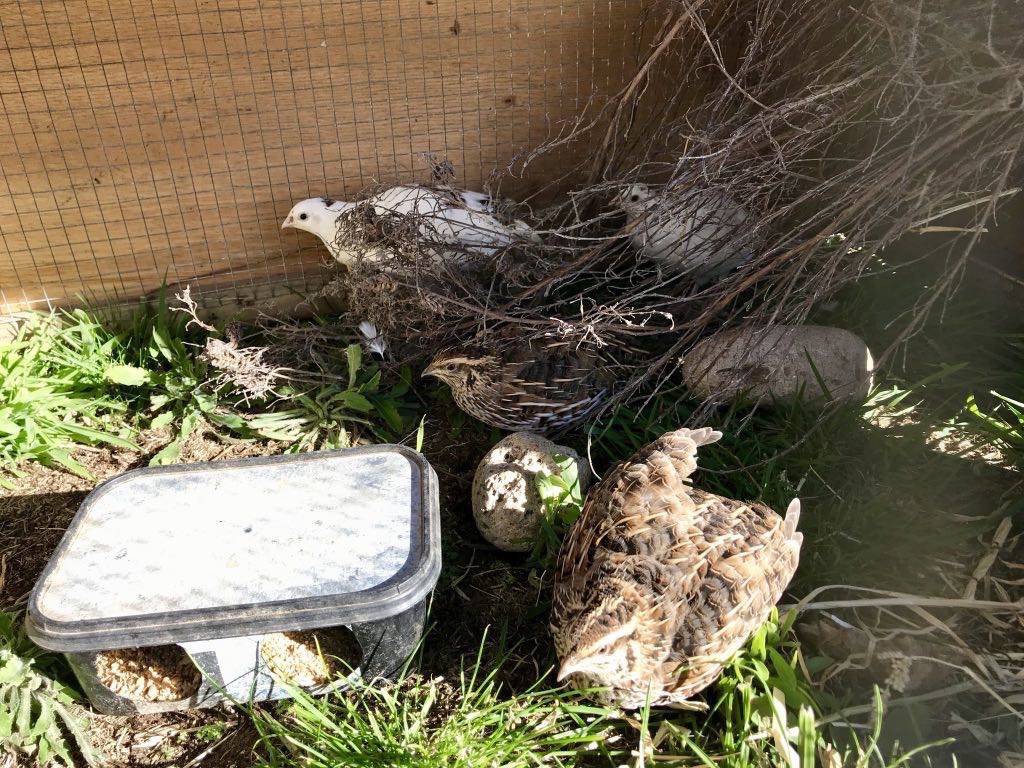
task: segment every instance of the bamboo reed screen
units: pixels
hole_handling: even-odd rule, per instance
[[[631,77],[644,51],[636,32],[645,25],[640,0],[330,0],[295,2],[248,0],[5,0],[0,9],[0,312],[81,302],[127,304],[167,284],[189,285],[209,302],[249,303],[310,288],[321,280],[324,252],[308,236],[278,228],[294,200],[314,195],[352,196],[371,183],[425,180],[427,151],[454,162],[459,185],[478,189],[493,170],[549,139],[589,104],[593,109]],[[502,187],[503,193],[523,194],[570,159],[556,153],[530,165],[528,175]]]

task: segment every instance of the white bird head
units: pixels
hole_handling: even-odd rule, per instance
[[[649,202],[654,196],[652,192],[648,186],[643,184],[634,184],[623,191],[615,200],[617,206],[628,213],[636,213],[644,210]]]
[[[337,232],[337,221],[339,214],[355,206],[354,204],[322,197],[317,197],[303,200],[295,204],[283,222],[282,229],[293,228],[303,230],[318,236],[330,249]]]

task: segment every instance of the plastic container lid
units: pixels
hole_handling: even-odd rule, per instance
[[[83,651],[148,645],[364,622],[395,615],[418,603],[433,587],[440,571],[439,518],[436,475],[422,455],[401,446],[385,445],[339,451],[143,469],[125,473],[97,487],[85,500],[32,593],[28,613],[28,633],[40,646],[59,651]]]

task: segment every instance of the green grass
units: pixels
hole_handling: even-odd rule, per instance
[[[253,399],[209,363],[204,353],[206,333],[188,330],[189,315],[171,310],[162,293],[154,304],[142,306],[126,322],[79,310],[27,316],[14,340],[0,344],[0,486],[13,487],[20,466],[29,461],[61,467],[92,480],[89,471],[71,455],[76,446],[105,444],[124,449],[137,449],[132,435],[141,428],[172,428],[171,438],[149,461],[154,465],[177,462],[185,440],[204,423],[237,439],[270,439],[285,442],[291,452],[350,446],[358,430],[382,442],[398,441],[414,431],[417,415],[409,393],[413,374],[406,368],[387,381],[379,368],[363,360],[359,345],[343,347],[334,370],[298,381],[286,380],[265,396]]]
[[[136,388],[150,426],[178,425],[175,439],[154,457],[154,464],[176,461],[182,440],[203,420],[238,437],[284,441],[289,452],[350,447],[354,430],[361,429],[383,442],[393,442],[411,430],[416,418],[407,396],[413,376],[407,368],[401,371],[396,381],[384,382],[382,370],[364,360],[358,343],[340,349],[329,370],[316,373],[300,371],[292,379],[285,375],[268,393],[255,397],[223,370],[218,370],[203,353],[207,334],[188,330],[191,314],[171,310],[161,295],[156,306],[141,309],[123,339],[134,359],[133,366],[119,369],[127,376],[120,383]]]
[[[1024,333],[1016,334],[1005,334],[992,340],[993,344],[1001,349],[1002,375],[971,381],[969,387],[962,387],[969,391],[964,404],[961,422],[966,429],[975,431],[988,438],[992,445],[1004,454],[1008,462],[1020,469],[1024,469]]]
[[[574,458],[567,456],[557,455],[553,457],[559,470],[552,474],[541,471],[536,475],[535,482],[544,510],[539,531],[530,556],[531,563],[540,569],[546,569],[554,566],[561,542],[568,530],[581,514],[584,501],[584,497],[579,480],[579,469]]]
[[[57,658],[41,650],[29,641],[16,616],[0,611],[0,754],[21,755],[35,761],[38,766],[57,764],[69,766],[73,764],[72,743],[89,765],[95,764],[94,756],[84,729],[84,719],[71,708],[76,698],[73,691],[50,677]]]
[[[991,436],[993,443],[1012,455],[1016,464],[1024,466],[1024,403],[993,390],[988,393],[996,399],[995,407],[984,411],[977,402],[975,394],[969,395],[965,406],[966,412],[974,418],[980,428]]]
[[[289,451],[298,451],[347,447],[351,445],[350,430],[355,426],[361,426],[380,442],[395,442],[411,430],[417,415],[408,398],[412,379],[411,369],[403,368],[397,382],[387,386],[383,382],[381,369],[364,363],[360,345],[353,344],[344,349],[345,371],[339,372],[335,380],[311,387],[288,384],[275,390],[273,407],[249,417],[245,423],[253,433],[265,438],[284,441],[290,444]]]
[[[199,353],[202,349],[202,335],[188,332],[188,315],[170,310],[162,290],[155,305],[143,305],[135,313],[128,326],[117,335],[123,364],[109,367],[105,376],[130,397],[139,427],[155,428],[174,427],[173,438],[149,460],[151,465],[169,464],[177,460],[184,442],[203,421],[243,437],[249,436],[246,421],[229,400],[229,388],[213,378],[209,366]]]
[[[343,766],[429,768],[448,766],[455,768],[554,766],[576,765],[579,752],[589,751],[604,757],[607,766],[614,751],[604,744],[618,718],[616,713],[581,700],[576,693],[544,688],[541,683],[513,697],[504,694],[497,680],[498,667],[485,672],[478,662],[462,674],[456,686],[406,673],[393,683],[356,684],[355,690],[314,698],[299,689],[291,689],[295,699],[276,714],[258,710],[254,716],[268,757],[261,765],[271,767],[333,768]]]
[[[1023,507],[1008,497],[1020,475],[935,451],[927,442],[936,430],[963,430],[997,447],[1020,468],[1024,391],[1024,336],[1004,322],[997,335],[986,331],[995,320],[983,307],[951,312],[959,322],[927,326],[911,348],[913,366],[880,382],[869,402],[836,406],[825,413],[798,401],[759,409],[719,408],[705,422],[725,432],[723,440],[702,450],[696,482],[702,488],[735,498],[760,500],[781,511],[795,495],[803,501],[804,549],[792,591],[796,596],[829,582],[934,594],[936,562],[977,558],[976,539],[1001,517]],[[376,681],[318,699],[296,690],[294,702],[253,710],[267,766],[460,766],[621,765],[645,756],[650,764],[723,766],[850,765],[865,768],[928,763],[934,755],[892,745],[891,722],[910,710],[886,711],[867,689],[836,698],[812,684],[828,659],[808,658],[791,630],[794,616],[772,617],[701,698],[708,708],[700,712],[646,711],[626,716],[590,704],[577,693],[549,687],[544,658],[530,658],[529,683],[513,689],[502,681],[500,663],[480,661],[503,655],[492,639],[459,678],[445,682],[414,666],[395,683]],[[124,328],[112,331],[84,312],[67,316],[61,331],[41,328],[0,349],[0,361],[32,384],[26,389],[0,383],[0,415],[11,402],[46,428],[22,428],[6,443],[0,420],[0,456],[8,469],[28,459],[63,465],[74,442],[131,441],[127,426],[172,426],[177,437],[154,461],[174,461],[185,437],[203,421],[245,439],[281,439],[294,451],[349,445],[353,431],[387,442],[411,433],[417,423],[409,370],[389,375],[364,359],[358,346],[340,345],[325,379],[315,383],[283,382],[270,397],[247,400],[203,359],[204,334],[187,332],[183,320],[160,302]],[[698,406],[679,390],[656,393],[641,412],[624,408],[592,427],[592,453],[596,467],[605,469],[661,434],[690,422]],[[582,502],[569,474],[538,480],[549,515],[532,559],[479,564],[527,581],[530,567],[549,567]],[[448,421],[449,439],[487,430],[457,414]],[[39,674],[40,661],[10,667],[19,691]],[[876,418],[882,410],[895,416],[913,407],[910,421],[881,429]],[[831,321],[860,331],[879,345],[854,316]],[[844,707],[862,717],[865,701],[873,712],[864,720],[846,724]],[[33,687],[63,706],[62,688]],[[434,389],[430,409],[440,409],[448,394]],[[544,611],[541,591],[531,611]],[[445,643],[436,631],[426,642]]]
[[[798,766],[831,765],[861,768],[895,768],[943,743],[939,742],[903,750],[898,744],[882,747],[882,730],[884,707],[876,688],[874,695],[872,720],[866,736],[858,736],[842,713],[838,701],[813,685],[808,677],[832,664],[827,658],[805,658],[792,629],[798,615],[792,610],[781,620],[775,611],[726,667],[714,686],[699,697],[708,703],[707,711],[672,715],[665,712],[645,714],[643,730],[659,765],[701,765],[710,768],[745,768],[749,766]]]
[[[35,461],[48,466],[60,466],[82,477],[92,478],[86,468],[70,455],[74,446],[104,444],[132,450],[136,447],[127,437],[125,419],[127,404],[104,378],[106,368],[117,361],[117,339],[84,311],[31,315],[22,322],[14,339],[0,343],[0,486],[13,487],[13,479],[20,474],[18,467],[26,461]]]
[[[775,614],[733,659],[715,685],[695,702],[707,701],[705,710],[689,712],[646,708],[631,714],[589,703],[586,693],[545,686],[548,674],[526,690],[513,694],[498,684],[499,663],[483,668],[483,648],[455,685],[406,671],[394,682],[357,683],[354,689],[317,698],[290,686],[294,699],[273,709],[252,710],[264,755],[263,768],[369,766],[488,768],[495,766],[621,766],[640,755],[658,765],[723,767],[825,765],[883,768],[900,766],[935,745],[908,750],[881,746],[882,702],[876,697],[866,736],[850,728],[833,701],[812,686],[806,674],[828,665],[828,659],[804,659],[792,630],[795,612],[781,620]]]

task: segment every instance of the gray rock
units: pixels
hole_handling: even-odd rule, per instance
[[[772,398],[789,401],[802,391],[807,401],[821,403],[825,402],[819,376],[833,399],[863,400],[871,390],[874,361],[864,340],[844,329],[822,326],[775,325],[745,328],[721,332],[701,342],[683,358],[682,367],[684,381],[697,397],[722,402],[741,400],[769,404]]]
[[[476,470],[472,491],[472,504],[475,521],[480,532],[487,541],[502,550],[512,552],[526,552],[532,548],[541,524],[543,513],[543,504],[536,487],[537,473],[557,474],[559,468],[555,461],[555,454],[572,457],[577,463],[581,491],[585,491],[591,480],[589,465],[573,450],[531,433],[520,432],[511,434],[500,441],[483,457]]]

